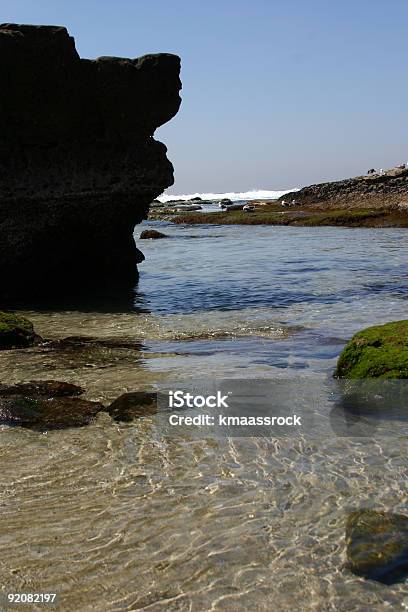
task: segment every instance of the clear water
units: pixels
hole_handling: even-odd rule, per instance
[[[94,425],[81,429],[40,433],[4,427],[2,431],[0,493],[2,516],[0,527],[0,577],[3,591],[57,591],[62,610],[374,610],[405,609],[408,605],[408,583],[389,587],[365,581],[345,571],[344,519],[350,509],[367,507],[407,513],[407,426],[403,423],[386,423],[387,434],[368,438],[339,438],[329,428],[319,437],[308,431],[294,439],[237,438],[221,439],[207,433],[181,427],[169,433],[160,414],[121,426],[102,414]],[[321,388],[320,412],[327,411],[332,371],[339,352],[352,333],[368,325],[406,318],[408,289],[406,230],[235,226],[180,226],[156,222],[147,224],[169,234],[168,240],[138,242],[145,254],[133,310],[94,309],[28,313],[40,334],[54,338],[72,335],[139,339],[141,350],[120,348],[89,355],[31,349],[0,354],[1,380],[60,379],[84,385],[89,398],[108,402],[124,392],[209,379],[288,378],[314,380]]]

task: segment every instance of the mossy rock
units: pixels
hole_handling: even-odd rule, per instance
[[[365,509],[351,512],[347,520],[346,528],[347,566],[354,574],[388,584],[400,581],[408,576],[408,517],[402,515]]]
[[[355,334],[345,347],[338,360],[335,376],[340,378],[357,379],[367,378],[394,379],[408,379],[408,319],[368,328]]]
[[[12,313],[0,312],[0,350],[18,348],[25,348],[34,345],[38,339],[34,331],[33,324],[27,319]]]

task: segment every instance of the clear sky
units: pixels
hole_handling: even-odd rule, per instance
[[[371,167],[389,167],[408,160],[408,56],[407,43],[408,1],[401,0],[204,0],[0,0],[0,21],[65,25],[74,36],[80,56],[119,55],[134,57],[150,52],[174,52],[182,57],[183,104],[177,117],[156,132],[156,136],[168,146],[168,155],[174,164],[176,180],[171,193],[244,191],[252,189],[282,189],[361,174]]]

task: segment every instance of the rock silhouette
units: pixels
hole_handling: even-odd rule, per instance
[[[129,285],[137,279],[137,264],[144,259],[133,240],[133,227],[147,216],[149,205],[162,191],[173,183],[173,168],[166,156],[166,147],[153,139],[154,130],[177,114],[180,103],[180,58],[170,54],[153,54],[134,59],[103,57],[93,60],[79,58],[73,39],[64,27],[3,24],[0,28],[0,133],[0,298],[26,295],[71,294],[91,285]]]

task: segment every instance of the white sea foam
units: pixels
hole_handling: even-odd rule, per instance
[[[233,201],[263,199],[276,199],[290,192],[299,190],[297,187],[293,189],[277,191],[267,190],[255,190],[244,192],[211,193],[195,193],[179,195],[169,194],[165,193],[158,197],[157,199],[164,203],[170,200],[189,200],[196,197],[199,197],[204,200],[220,200],[224,198],[227,198]]]

